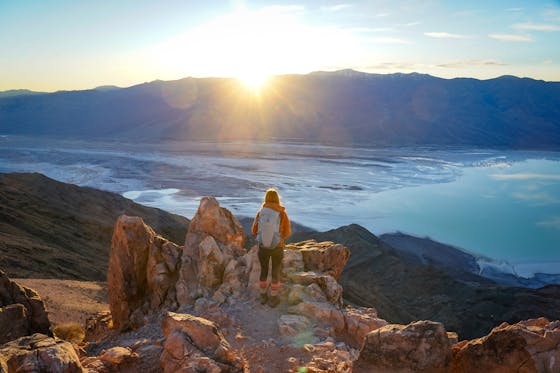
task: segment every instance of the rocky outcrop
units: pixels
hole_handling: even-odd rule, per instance
[[[351,346],[358,348],[361,348],[367,334],[388,324],[386,320],[379,318],[375,309],[371,308],[355,307],[347,306],[342,312],[344,317],[346,330],[346,338]]]
[[[160,237],[139,218],[121,216],[115,226],[110,260],[109,295],[113,326],[120,329],[132,328],[135,336],[142,335],[144,329],[149,337],[139,344],[130,342],[130,337],[123,337],[124,344],[111,345],[103,338],[111,322],[110,316],[101,314],[88,321],[87,340],[106,346],[96,352],[96,356],[83,359],[83,365],[88,369],[98,371],[141,371],[190,372],[293,371],[307,370],[317,372],[475,372],[500,371],[501,367],[531,371],[553,372],[557,367],[560,334],[558,322],[551,323],[544,319],[497,328],[488,336],[479,340],[457,343],[457,334],[446,331],[441,323],[426,321],[413,322],[407,325],[387,324],[373,308],[343,306],[342,298],[343,290],[338,281],[349,258],[349,250],[340,244],[310,240],[285,246],[279,306],[273,309],[257,302],[260,267],[257,246],[245,252],[243,231],[237,219],[210,197],[204,197],[181,247]],[[265,355],[269,359],[285,352],[294,355],[286,361],[278,361],[272,365],[259,355]],[[243,327],[253,329],[253,333],[245,331]]]
[[[166,340],[160,361],[164,372],[174,373],[179,371],[186,372],[243,372],[245,364],[242,358],[232,351],[231,347],[214,323],[208,320],[187,314],[181,314],[169,312],[162,322],[162,327]]]
[[[23,337],[0,346],[0,372],[4,373],[19,372],[42,372],[65,373],[81,373],[83,370],[82,366],[72,344],[60,340],[56,340],[48,336],[37,333],[30,336]]]
[[[174,287],[177,276],[177,269],[182,251],[180,247],[159,236],[138,217],[131,217],[124,215],[117,220],[113,235],[109,260],[108,283],[108,299],[114,327],[119,329],[134,328],[143,324],[143,315],[155,308],[176,307],[176,300]]]
[[[540,318],[520,322],[513,325],[505,323],[495,328],[485,337],[468,341],[463,341],[453,346],[453,355],[452,372],[494,372],[498,373],[513,372],[538,372],[551,373],[560,371],[560,321],[550,322],[544,318]]]
[[[50,329],[50,324],[44,303],[40,297],[34,290],[20,285],[8,278],[4,272],[0,271],[0,344],[28,335],[35,333],[41,333],[52,336]]]
[[[340,278],[340,276],[350,256],[350,251],[342,245],[329,242],[318,243],[314,240],[310,240],[291,245],[300,251],[302,255],[305,267],[305,270],[310,271],[320,272],[333,277],[337,282]]]
[[[433,373],[449,371],[451,364],[451,344],[443,325],[432,321],[420,321],[405,325],[388,325],[368,333],[356,364],[359,371],[378,371],[390,373],[419,372]]]
[[[190,225],[186,235],[181,264],[181,268],[176,286],[177,290],[177,300],[180,305],[192,304],[199,296],[211,297],[216,294],[216,299],[224,301],[226,296],[235,293],[247,285],[247,259],[244,247],[244,235],[242,226],[239,222],[228,210],[221,207],[214,197],[203,197],[198,209]]]

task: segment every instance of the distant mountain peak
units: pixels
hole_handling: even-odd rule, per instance
[[[108,91],[120,89],[122,88],[114,85],[101,85],[103,86],[99,86],[95,88],[94,89],[94,90],[99,91]]]
[[[10,97],[23,96],[41,94],[46,93],[44,92],[39,92],[26,89],[12,89],[14,90],[0,91],[0,98]]]

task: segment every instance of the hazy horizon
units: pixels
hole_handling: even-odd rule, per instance
[[[180,81],[180,80],[193,78],[196,79],[239,79],[238,77],[232,76],[186,76],[175,79],[170,79],[166,80],[157,78],[149,81],[142,81],[134,82],[129,85],[121,86],[114,84],[107,84],[76,89],[65,89],[65,88],[49,91],[36,91],[25,87],[13,88],[4,90],[0,90],[0,93],[12,91],[28,91],[38,93],[52,93],[66,91],[74,91],[89,90],[107,87],[113,87],[117,89],[124,89],[143,84],[153,83],[158,81],[165,82]],[[377,75],[382,75],[403,74],[407,75],[414,74],[428,75],[435,78],[448,80],[457,79],[473,79],[482,81],[495,79],[506,76],[513,76],[520,79],[526,79],[541,80],[550,83],[560,83],[560,80],[551,81],[524,76],[520,76],[509,74],[504,74],[482,79],[468,76],[446,77],[414,71],[410,72],[375,73],[357,70],[350,68],[335,70],[319,70],[306,73],[300,73],[271,75],[270,78],[292,75],[306,75],[323,72],[330,73],[334,73],[346,70],[352,70],[361,73]]]

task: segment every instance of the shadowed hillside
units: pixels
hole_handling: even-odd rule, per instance
[[[345,70],[331,73],[320,72],[303,75],[286,75],[272,78],[264,91],[257,95],[235,79],[215,78],[187,78],[175,81],[155,81],[126,88],[98,89],[79,91],[64,91],[48,94],[0,96],[1,134],[33,135],[89,139],[125,138],[136,141],[187,140],[203,139],[216,140],[296,140],[341,144],[398,145],[458,145],[524,148],[560,148],[560,84],[510,76],[487,80],[459,78],[443,79],[421,74],[369,74]]]
[[[385,243],[361,226],[355,224],[320,233],[303,233],[294,235],[290,240],[297,241],[303,238],[338,242],[348,247],[351,252],[351,257],[341,276],[341,283],[344,288],[344,299],[358,305],[375,306],[381,317],[393,323],[408,323],[414,320],[432,320],[444,323],[448,330],[453,330],[459,333],[460,338],[475,338],[487,333],[494,327],[505,321],[512,323],[529,318],[534,318],[542,316],[556,319],[560,318],[560,285],[551,285],[538,289],[501,286],[488,279],[468,272],[468,268],[472,263],[465,261],[464,268],[444,268],[440,265],[423,264],[418,261],[417,256],[394,248]],[[448,260],[457,260],[455,253]]]
[[[127,214],[141,216],[167,238],[176,242],[183,242],[189,223],[188,219],[156,209],[139,205],[119,195],[90,188],[58,182],[39,174],[0,174],[0,266],[12,277],[26,277],[95,280],[106,281],[106,271],[113,227],[113,223],[120,214]]]

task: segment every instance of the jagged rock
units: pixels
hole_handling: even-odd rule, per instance
[[[353,362],[356,358],[357,353],[347,347],[344,343],[336,344],[331,341],[327,341],[317,344],[305,346],[308,351],[313,354],[312,360],[303,367],[299,366],[289,372],[336,373],[353,373]]]
[[[134,354],[130,348],[120,347],[114,347],[104,351],[100,356],[100,360],[107,362],[113,365],[120,365],[129,360],[137,358],[137,354]]]
[[[41,333],[52,336],[50,329],[50,324],[44,303],[37,293],[31,289],[20,285],[9,279],[3,271],[0,271],[0,344],[13,340],[26,335],[30,335],[34,333]]]
[[[319,274],[315,272],[297,272],[290,274],[289,279],[292,282],[303,285],[309,285],[314,283],[318,285],[326,296],[329,302],[339,307],[343,306],[342,305],[342,287],[338,283],[331,275]]]
[[[453,355],[452,372],[495,372],[499,373],[512,372],[560,372],[560,321],[549,322],[546,318],[540,318],[520,322],[513,325],[505,323],[493,329],[487,336],[469,341],[463,341],[453,346]]]
[[[98,342],[106,336],[111,327],[112,323],[111,313],[108,311],[101,311],[90,317],[86,319],[85,326],[85,334],[84,341],[91,342]]]
[[[289,307],[288,311],[295,314],[302,315],[321,323],[326,324],[332,327],[336,333],[340,333],[344,331],[345,327],[345,321],[341,310],[329,303],[310,301],[305,301],[293,306]]]
[[[81,361],[83,367],[87,372],[106,373],[119,372],[134,373],[138,372],[147,373],[160,373],[161,369],[159,361],[163,348],[158,344],[145,339],[141,339],[126,347],[118,346],[103,350],[99,356],[84,357]]]
[[[301,252],[303,259],[305,271],[311,271],[331,275],[337,282],[340,278],[340,276],[350,256],[350,251],[342,245],[327,241],[323,242],[317,242],[314,240],[308,240],[291,245],[291,248],[297,249]]]
[[[311,324],[309,319],[307,317],[299,315],[281,315],[278,320],[278,324],[279,330],[281,336],[295,336],[299,334],[305,333],[310,331]]]
[[[243,246],[244,242],[244,234],[241,224],[227,209],[220,207],[216,199],[212,197],[203,197],[201,201],[197,212],[190,225],[186,236],[181,263],[181,267],[176,287],[178,303],[182,306],[192,304],[199,296],[212,297],[219,290],[215,300],[224,301],[228,295],[239,291],[242,287],[246,286],[248,273],[245,268],[247,262],[245,258],[246,252]]]
[[[358,359],[355,365],[361,371],[404,372],[428,372],[432,373],[443,372],[449,372],[451,365],[451,345],[444,328],[442,324],[430,321],[419,321],[406,325],[399,325],[393,324],[382,327],[367,334]]]
[[[122,215],[116,222],[113,235],[109,260],[108,281],[108,299],[114,327],[120,329],[129,327],[136,328],[142,324],[143,313],[149,312],[150,308],[165,307],[173,308],[176,303],[174,287],[181,250],[180,247],[155,234],[153,230],[145,224],[141,218]]]
[[[342,310],[346,326],[346,332],[349,340],[354,347],[361,347],[367,334],[388,324],[385,320],[378,318],[376,310],[372,308],[354,307],[349,307],[349,306]]]
[[[199,298],[195,303],[194,309],[194,313],[198,316],[203,317],[217,324],[222,328],[230,326],[234,323],[232,319],[220,306],[221,303],[216,301],[205,298]]]
[[[285,277],[288,277],[290,274],[298,272],[304,272],[304,264],[302,252],[296,246],[292,245],[286,245],[285,247],[283,260],[282,263],[282,270]]]
[[[212,236],[207,236],[199,243],[198,274],[200,287],[201,287],[203,296],[207,296],[213,294],[221,284],[225,268],[224,264],[227,257],[222,252],[215,240]]]
[[[185,246],[192,247],[196,247],[208,236],[212,236],[217,242],[227,244],[232,252],[234,257],[244,255],[244,241],[245,237],[241,224],[229,210],[222,208],[214,197],[203,197],[200,202],[197,212],[189,225],[189,229],[186,235]]]
[[[4,373],[19,372],[42,372],[65,373],[75,373],[83,371],[82,366],[76,353],[71,343],[60,340],[56,340],[44,334],[36,333],[30,336],[25,336],[0,346],[0,372]]]
[[[191,315],[168,312],[162,323],[162,328],[166,340],[160,362],[164,372],[175,372],[179,371],[188,372],[206,371],[217,372],[242,372],[245,364],[243,360],[232,351],[229,344],[213,322]]]
[[[247,286],[250,290],[255,291],[259,291],[260,267],[260,263],[258,257],[258,246],[253,246],[245,257],[245,261],[247,264],[248,278],[248,282]],[[271,277],[271,270],[268,276]]]

